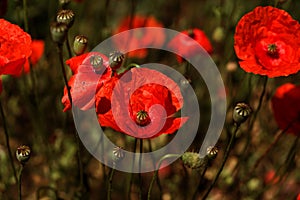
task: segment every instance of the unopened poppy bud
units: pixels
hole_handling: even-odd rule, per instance
[[[136,123],[141,126],[145,126],[149,124],[150,122],[150,118],[148,114],[149,113],[143,110],[141,110],[137,112],[136,119]]]
[[[72,25],[73,25],[75,16],[74,12],[71,10],[60,10],[57,14],[57,22],[66,24],[69,29]]]
[[[24,145],[20,146],[19,146],[16,151],[16,157],[19,162],[23,164],[25,164],[29,159],[31,154],[31,150],[28,146]]]
[[[119,68],[122,64],[122,62],[123,62],[125,58],[124,54],[118,51],[116,51],[109,54],[109,64],[111,68],[115,70]]]
[[[182,156],[181,158],[184,164],[185,165],[190,168],[193,169],[200,169],[206,166],[207,164],[207,160],[204,156],[204,158],[200,158],[199,154],[194,152],[185,152]]]
[[[210,145],[207,149],[207,155],[206,156],[211,160],[215,159],[218,153],[218,151],[217,147],[211,146]]]
[[[74,52],[77,56],[83,54],[87,47],[88,40],[87,37],[86,37],[82,35],[79,35],[75,37],[73,45],[73,50]]]
[[[252,111],[251,107],[247,104],[243,103],[238,103],[235,107],[233,111],[233,118],[234,122],[238,124],[238,125],[246,121],[252,112]]]
[[[114,147],[113,152],[113,162],[115,162],[115,163],[121,160],[125,157],[125,153],[123,149],[120,147]]]
[[[93,66],[94,72],[98,74],[102,72],[103,66],[103,60],[100,56],[96,55],[92,55],[90,58],[90,62],[92,66]]]
[[[53,41],[59,44],[61,44],[65,41],[66,37],[67,27],[64,23],[62,23],[55,22],[51,24],[50,28],[51,36]]]

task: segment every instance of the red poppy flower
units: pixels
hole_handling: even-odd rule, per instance
[[[276,172],[275,170],[271,170],[269,171],[265,174],[264,179],[265,184],[275,184],[279,181],[280,177],[276,176]]]
[[[207,53],[212,54],[213,50],[212,46],[209,40],[203,31],[199,29],[195,28],[194,29],[186,30],[182,31],[181,33],[186,35],[190,37],[191,38],[186,37],[182,37],[181,35],[175,37],[170,41],[169,46],[172,49],[181,54],[185,57],[195,56],[195,53],[197,53],[196,49],[200,48],[194,44],[196,43],[190,43],[190,38],[194,39],[197,43],[201,45]],[[182,62],[182,58],[183,57],[179,56],[177,57],[179,62]]]
[[[243,16],[236,26],[236,31],[234,37],[235,42],[234,47],[237,56],[241,61],[239,62],[241,67],[247,72],[251,72],[255,74],[266,75],[270,77],[287,76],[296,73],[300,70],[300,27],[299,23],[290,16],[286,11],[269,6],[265,7],[258,7],[249,13]]]
[[[299,105],[300,99],[300,87],[290,83],[287,83],[277,88],[276,92],[272,99],[272,106],[274,114],[275,119],[279,127],[279,128],[284,129],[283,130],[288,128],[287,133],[291,133],[299,136],[300,134],[300,103]]]
[[[23,31],[19,26],[12,24],[4,19],[0,19],[0,45],[1,43],[0,50],[0,74],[6,74],[18,76],[21,75],[23,67],[25,63],[30,56],[32,51],[31,48],[31,39],[30,35]]]
[[[175,112],[181,109],[183,101],[179,88],[174,81],[157,71],[145,68],[133,68],[121,77],[114,77],[103,86],[98,92],[96,98],[96,110],[98,115],[99,123],[103,126],[107,126],[136,138],[149,138],[156,137],[162,134],[172,134],[186,122],[187,117],[178,118],[174,117]]]
[[[124,36],[122,40],[117,40],[115,41],[116,45],[117,46],[119,51],[123,52],[129,49],[138,48],[142,45],[153,45],[159,46],[163,45],[163,44],[165,40],[165,35],[163,31],[157,31],[157,33],[156,37],[154,37],[146,31],[144,30],[137,30],[133,32],[134,34],[127,33],[125,34],[124,32]],[[163,27],[163,25],[159,22],[152,16],[148,16],[136,15],[132,17],[134,18],[129,17],[125,18],[120,24],[118,28],[116,29],[115,34],[132,29],[136,28],[149,27]],[[138,49],[140,50],[135,50],[128,53],[128,56],[131,57],[143,58],[147,56],[147,49]]]
[[[300,194],[298,194],[297,199],[298,200],[300,200]]]
[[[99,53],[94,52],[90,53],[83,54],[79,56],[73,57],[65,62],[69,65],[74,75],[70,79],[68,83],[71,88],[70,93],[71,91],[72,102],[75,106],[79,107],[81,110],[85,110],[89,109],[94,106],[95,96],[96,91],[107,81],[111,78],[112,72],[111,68],[108,65],[108,59],[106,56]],[[64,95],[61,102],[65,105],[64,111],[69,110],[71,107],[66,87],[65,87],[64,91]],[[91,64],[91,59],[96,59],[94,58],[98,58],[102,61],[96,67]]]

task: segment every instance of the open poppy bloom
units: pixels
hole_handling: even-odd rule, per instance
[[[98,115],[98,119],[101,126],[105,126],[110,127],[117,131],[122,132],[136,138],[151,138],[156,137],[162,134],[172,134],[177,130],[187,121],[187,117],[178,118],[173,115],[180,110],[183,104],[183,99],[179,88],[175,82],[160,72],[151,69],[143,68],[133,68],[121,77],[115,76],[102,87],[99,90],[96,96],[96,111]]]
[[[147,56],[147,49],[139,49],[138,48],[142,45],[148,46],[149,45],[154,44],[157,46],[162,46],[165,40],[165,35],[163,31],[158,29],[156,37],[154,37],[145,30],[141,29],[139,30],[135,30],[132,34],[128,32],[123,35],[123,39],[121,40],[117,40],[115,41],[116,45],[117,46],[119,51],[124,52],[129,49],[136,49],[136,48],[139,50],[135,50],[128,53],[129,58],[130,57],[143,58]],[[152,16],[148,16],[136,15],[131,18],[130,16],[124,19],[114,33],[116,34],[125,31],[136,28],[151,27],[163,27],[163,25],[159,22]]]
[[[241,18],[236,27],[236,31],[234,37],[235,42],[234,47],[237,57],[241,60],[239,63],[241,67],[247,72],[251,72],[255,74],[266,75],[271,78],[281,76],[287,76],[296,73],[300,70],[300,43],[299,39],[300,35],[300,24],[290,16],[286,11],[269,6],[265,7],[258,7]]]
[[[31,39],[30,35],[23,31],[19,26],[12,24],[4,19],[0,19],[0,57],[0,74],[3,74],[19,76],[22,73],[24,64],[27,62],[32,52],[31,45]]]
[[[91,52],[93,53],[88,53],[77,56],[70,59],[65,62],[70,66],[73,73],[73,75],[69,80],[68,84],[71,88],[70,90],[73,104],[82,110],[86,110],[89,109],[95,105],[95,95],[97,90],[107,81],[111,78],[112,71],[108,64],[108,59],[105,55],[95,52]],[[67,87],[64,90],[64,95],[62,99],[62,103],[64,104],[64,111],[71,109],[71,104],[68,96]]]
[[[170,41],[169,46],[170,48],[179,53],[183,55],[183,57],[188,57],[195,56],[195,55],[198,51],[196,49],[200,48],[192,42],[190,42],[190,39],[186,37],[183,37],[179,35],[180,36],[175,37]],[[213,51],[212,45],[211,44],[205,33],[201,30],[196,28],[193,29],[185,30],[180,33],[187,35],[188,36],[197,42],[207,53],[211,54]],[[182,57],[178,56],[177,58],[179,62],[182,62]]]
[[[281,130],[289,129],[285,132],[294,134],[299,136],[300,134],[300,103],[299,105],[300,99],[300,87],[290,83],[288,83],[278,87],[275,94],[272,98],[272,106],[274,114],[275,119],[279,127]]]

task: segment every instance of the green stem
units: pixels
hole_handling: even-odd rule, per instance
[[[0,110],[3,123],[4,132],[5,136],[6,146],[7,146],[8,154],[12,170],[13,170],[14,177],[17,183],[18,180],[16,170],[14,165],[13,158],[10,145],[9,140],[9,136],[7,126],[6,119],[3,108],[1,99],[0,102]]]
[[[159,170],[162,163],[165,159],[176,157],[177,158],[181,157],[181,155],[179,154],[168,154],[164,156],[159,160],[157,168],[157,170],[155,171],[150,184],[148,191],[147,199],[150,200],[151,198],[151,191],[152,191],[155,180],[157,180],[159,178],[158,175]]]
[[[208,196],[211,191],[216,183],[222,171],[229,156],[231,150],[233,146],[237,131],[238,131],[239,127],[239,125],[237,124],[235,124],[235,129],[232,135],[231,136],[230,140],[225,152],[223,160],[221,166],[218,171],[212,183],[202,199],[203,200],[205,200]]]
[[[133,181],[133,173],[130,173],[129,182],[129,184],[127,190],[127,194],[128,200],[132,199],[131,198],[131,189]],[[134,146],[133,152],[136,153],[137,141],[137,140],[135,137]],[[132,164],[132,170],[131,170],[132,172],[134,168],[135,158],[134,156]]]
[[[66,44],[68,52],[69,58],[72,58],[73,57],[72,54],[71,48],[69,40],[69,31],[67,31],[66,36]]]
[[[111,200],[111,195],[112,187],[112,183],[115,170],[115,166],[114,165],[110,172],[108,184],[108,189],[107,193],[108,191],[107,196],[107,200]]]
[[[205,174],[208,168],[208,165],[206,165],[201,174],[199,180],[198,184],[195,191],[193,195],[193,198],[191,199],[195,200],[197,196],[199,188],[201,187],[202,181]]]
[[[20,166],[20,168],[18,176],[18,190],[19,200],[22,200],[22,174],[24,166],[22,163]]]
[[[24,29],[26,33],[27,31],[27,34],[29,30],[28,19],[27,4],[27,0],[23,0],[23,6],[24,14],[23,19],[24,17]]]

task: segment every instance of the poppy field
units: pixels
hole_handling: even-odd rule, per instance
[[[0,200],[77,200],[81,199],[102,200],[124,199],[129,200],[230,200],[234,199],[249,200],[300,200],[300,30],[300,3],[296,0],[255,0],[251,1],[233,0],[167,0],[163,1],[107,0],[57,0],[53,1],[1,0],[0,9]]]

